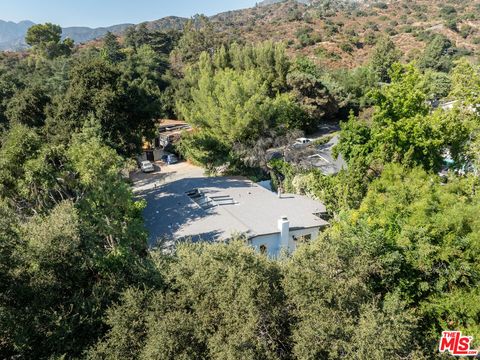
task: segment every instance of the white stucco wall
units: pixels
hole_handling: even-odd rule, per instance
[[[301,236],[311,235],[311,240],[315,240],[318,237],[320,230],[319,228],[307,228],[309,229],[304,229],[292,231],[290,231],[289,236],[289,248],[292,253],[296,248],[297,247],[297,243],[294,239],[295,236],[298,240]]]
[[[251,246],[253,246],[257,252],[260,252],[260,248],[262,245],[266,246],[268,255],[271,257],[277,257],[280,253],[281,250],[280,245],[280,232],[275,234],[265,235],[255,237],[250,240]]]
[[[258,236],[251,239],[250,242],[251,246],[255,248],[256,251],[260,252],[260,248],[262,245],[266,246],[268,255],[271,257],[278,257],[281,253],[282,249],[280,243],[280,232],[275,234],[265,235]],[[311,241],[317,238],[319,234],[320,228],[308,228],[310,229],[292,230],[289,233],[289,252],[294,252],[298,243],[294,241],[294,237],[299,238],[306,235],[311,235]]]

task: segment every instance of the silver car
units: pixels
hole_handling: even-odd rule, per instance
[[[142,172],[147,173],[156,171],[153,165],[150,161],[142,161],[141,164],[141,168]]]

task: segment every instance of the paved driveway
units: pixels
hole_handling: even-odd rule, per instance
[[[146,228],[149,232],[149,237],[148,242],[150,247],[157,245],[157,239],[151,234],[159,233],[158,227],[162,224],[161,219],[165,211],[172,213],[178,211],[175,206],[168,208],[167,204],[162,201],[163,192],[167,185],[180,180],[188,183],[189,179],[197,179],[206,177],[202,168],[190,164],[186,162],[170,165],[165,165],[160,161],[155,164],[156,172],[146,174],[139,171],[136,172],[130,177],[133,182],[133,191],[136,197],[145,199],[147,203],[143,213]],[[167,249],[175,244],[168,241],[162,246]]]
[[[163,162],[157,162],[154,164],[156,171],[152,173],[143,173],[139,170],[131,175],[130,177],[133,182],[133,192],[137,195],[141,196],[141,194],[171,182],[187,178],[192,178],[205,177],[204,169],[185,162],[181,162],[177,164],[169,165],[164,165]]]

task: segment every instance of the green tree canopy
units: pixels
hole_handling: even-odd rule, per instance
[[[168,282],[168,291],[147,292],[136,289],[127,290],[120,305],[110,311],[109,322],[111,329],[104,341],[100,342],[90,353],[92,359],[117,357],[171,359],[175,358],[250,359],[280,359],[288,357],[289,345],[287,337],[288,327],[286,313],[283,307],[284,296],[281,286],[281,277],[279,265],[256,252],[239,241],[228,245],[222,244],[209,245],[195,244],[180,246],[173,261],[158,264]],[[136,332],[130,331],[131,325],[126,319],[135,320]]]
[[[46,93],[45,89],[39,86],[32,86],[20,91],[19,91],[9,100],[6,111],[6,115],[11,123],[21,123],[30,126],[41,126],[44,124],[46,116],[46,107],[50,102],[50,98]]]
[[[373,182],[365,199],[359,209],[349,213],[328,232],[332,245],[341,242],[350,243],[370,253],[366,258],[373,258],[380,274],[370,278],[370,286],[379,294],[395,293],[411,308],[415,308],[420,318],[418,334],[420,342],[427,334],[423,349],[436,348],[439,331],[447,329],[463,329],[477,337],[480,312],[479,303],[470,301],[477,296],[478,268],[478,220],[476,214],[480,205],[476,189],[478,182],[473,178],[455,179],[446,185],[442,185],[437,178],[420,169],[406,170],[398,166],[389,165],[384,171],[380,179]]]
[[[49,23],[41,24],[34,25],[28,29],[25,39],[26,43],[31,46],[37,51],[49,59],[64,55],[70,55],[73,45],[73,41],[70,39],[61,40],[62,30],[60,26]]]
[[[389,82],[390,80],[389,72],[392,65],[400,59],[400,52],[396,48],[395,43],[389,38],[391,37],[387,37],[379,40],[376,45],[375,49],[371,57],[370,62],[370,66],[373,72],[376,76],[378,81],[383,82]]]
[[[449,114],[440,111],[430,114],[426,99],[426,94],[420,72],[412,66],[404,67],[396,64],[391,73],[392,83],[372,93],[375,105],[375,110],[370,124],[365,123],[352,116],[348,122],[343,124],[342,136],[338,149],[349,162],[364,161],[372,165],[379,165],[391,162],[400,162],[408,166],[422,165],[426,169],[438,170],[442,164],[442,155],[445,149],[451,146],[456,146],[465,140],[464,123],[455,121]]]
[[[419,60],[418,64],[421,69],[432,69],[438,71],[449,72],[453,65],[453,56],[455,53],[453,46],[449,39],[441,35],[437,35],[432,38],[425,49],[424,52]]]
[[[102,56],[105,59],[113,63],[117,63],[124,60],[125,56],[121,51],[121,47],[118,41],[116,36],[111,32],[107,32],[107,33],[103,39],[103,46],[101,50]]]
[[[152,132],[154,119],[159,117],[161,113],[159,88],[157,84],[153,84],[147,80],[142,82],[137,74],[126,74],[120,69],[108,61],[100,59],[89,59],[80,63],[72,69],[70,84],[65,94],[57,96],[53,101],[54,105],[52,112],[46,122],[47,131],[55,138],[62,142],[68,141],[75,130],[82,128],[85,120],[92,116],[100,122],[102,130],[102,135],[108,145],[116,149],[121,153],[129,155],[138,153],[141,143],[142,135],[147,135]],[[133,79],[124,78],[125,75],[131,75]]]

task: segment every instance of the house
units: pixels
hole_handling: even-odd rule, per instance
[[[137,158],[139,162],[147,160],[152,161],[159,161],[164,154],[163,149],[170,144],[171,144],[180,139],[183,131],[191,131],[191,127],[185,122],[180,120],[164,119],[159,119],[156,124],[156,134],[155,138],[144,142],[142,149],[142,154]]]
[[[169,145],[179,140],[181,136],[184,131],[190,131],[193,129],[185,122],[180,120],[162,119],[157,124],[157,135],[154,140],[155,148],[164,148]]]
[[[238,177],[214,177],[210,178],[185,178],[164,185],[144,195],[148,204],[144,214],[146,225],[150,233],[150,246],[155,246],[159,239],[174,241],[188,239],[194,241],[226,241],[237,235],[244,235],[248,240],[249,244],[259,251],[273,257],[278,256],[283,249],[292,253],[300,242],[316,238],[328,224],[322,217],[326,214],[325,206],[320,202],[300,195],[284,194],[278,195],[244,178]]]

